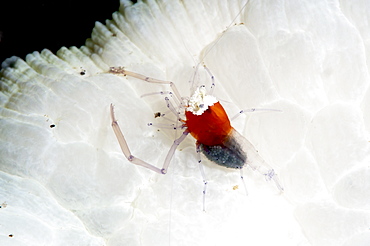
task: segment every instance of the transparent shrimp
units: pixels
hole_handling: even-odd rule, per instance
[[[284,190],[275,172],[263,159],[251,143],[234,129],[231,125],[230,120],[220,102],[212,95],[215,87],[215,79],[210,70],[204,64],[203,67],[211,80],[211,84],[208,92],[205,85],[198,85],[194,84],[195,78],[198,74],[198,69],[202,61],[195,66],[195,71],[190,86],[192,93],[189,97],[183,97],[178,90],[175,83],[171,81],[160,80],[152,78],[133,72],[129,71],[122,67],[114,67],[110,68],[109,73],[117,75],[134,77],[147,83],[169,85],[169,91],[165,91],[146,94],[142,96],[161,95],[166,95],[165,99],[168,110],[176,119],[169,124],[148,124],[168,129],[183,130],[181,136],[175,139],[169,150],[161,169],[133,155],[117,121],[114,111],[113,105],[110,106],[110,111],[113,129],[125,157],[132,163],[149,169],[160,174],[166,174],[177,147],[189,134],[196,139],[196,151],[198,156],[199,166],[204,185],[203,192],[203,210],[205,210],[205,201],[207,186],[206,176],[201,161],[201,154],[214,163],[227,168],[239,169],[241,178],[246,191],[247,191],[244,181],[242,169],[247,166],[263,175],[267,181],[273,181],[280,192]],[[246,112],[265,111],[280,111],[273,109],[258,109],[254,108],[239,111],[231,120]],[[165,118],[164,114],[159,113],[158,117]]]
[[[190,134],[197,140],[196,148],[198,154],[202,153],[206,158],[214,163],[228,168],[241,169],[245,166],[249,166],[254,170],[264,175],[267,181],[273,180],[280,191],[284,191],[275,172],[260,156],[252,144],[232,127],[229,119],[224,109],[219,101],[213,96],[208,94],[204,85],[199,86],[190,98],[185,101],[178,91],[174,82],[159,80],[128,71],[121,67],[110,68],[110,72],[117,75],[130,76],[142,80],[148,83],[165,84],[170,86],[179,103],[179,107],[175,107],[167,96],[165,99],[167,107],[181,124],[180,128],[184,130],[181,136],[174,141],[168,152],[161,169],[134,156],[131,152],[115,117],[113,105],[110,106],[112,125],[114,131],[125,157],[134,164],[144,167],[161,174],[166,174],[172,158],[176,149],[183,140]],[[207,182],[203,168],[201,164],[200,154],[198,157],[200,169],[204,184],[203,195],[203,210],[205,210],[205,198]],[[246,112],[264,111],[268,110],[279,111],[271,109],[251,109],[240,111],[236,116]],[[185,119],[180,118],[180,111],[184,111]],[[178,129],[176,125],[172,124],[169,128]],[[242,171],[241,170],[241,177],[245,188]],[[214,79],[212,75],[212,88],[214,85]]]

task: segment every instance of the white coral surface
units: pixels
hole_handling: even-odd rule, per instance
[[[150,0],[133,5],[123,0],[120,9],[105,25],[97,23],[85,47],[61,48],[56,55],[46,50],[28,55],[24,61],[14,57],[4,62],[0,80],[0,245],[94,245],[98,246],[139,245],[334,245],[370,245],[370,92],[369,88],[370,32],[370,5],[368,0],[275,0],[250,0],[243,10],[244,1]],[[279,109],[283,112],[257,112],[241,115],[231,124],[257,148],[261,156],[275,169],[285,190],[281,195],[272,182],[266,182],[264,177],[248,168],[243,170],[249,195],[245,195],[238,171],[225,169],[203,159],[208,185],[205,205],[206,212],[202,211],[202,196],[203,184],[195,151],[195,140],[189,136],[179,147],[166,175],[160,175],[133,165],[124,158],[111,128],[109,105],[114,104],[118,121],[134,155],[160,168],[176,134],[173,130],[146,126],[148,122],[157,122],[153,113],[168,111],[162,96],[156,95],[139,98],[146,93],[167,91],[170,87],[153,85],[136,79],[106,73],[111,66],[123,66],[128,70],[156,78],[175,82],[183,96],[190,97],[189,81],[199,81],[209,76],[201,67],[194,76],[194,66],[201,60],[215,77],[215,95],[232,117],[241,109],[256,108]]]

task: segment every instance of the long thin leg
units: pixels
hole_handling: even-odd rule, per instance
[[[128,160],[134,164],[144,167],[161,174],[166,174],[167,170],[168,167],[177,147],[186,137],[189,133],[185,130],[183,133],[179,138],[175,140],[170,149],[167,155],[164,163],[162,169],[160,169],[136,157],[132,155],[127,143],[121,130],[115,117],[114,112],[114,108],[112,104],[110,106],[110,111],[112,122],[112,127],[119,143],[122,151],[125,156]]]
[[[165,97],[166,105],[175,116],[176,116],[177,120],[179,120],[179,113],[176,108],[175,108],[171,102],[168,97]]]
[[[240,172],[240,174],[241,180],[247,196],[248,196],[248,192],[245,182],[243,173],[243,169],[241,167]]]
[[[178,127],[174,124],[167,124],[157,123],[159,124],[150,122],[146,125],[150,126],[154,126],[155,127],[164,129],[177,130],[183,129],[183,127],[182,126]]]
[[[129,76],[145,81],[149,83],[164,84],[169,84],[172,89],[175,95],[181,104],[183,103],[182,97],[181,96],[177,88],[173,82],[169,81],[160,80],[145,76],[140,74],[125,70],[123,67],[111,67],[109,71],[110,73],[120,75]]]
[[[250,108],[252,109],[248,109],[240,110],[237,114],[230,118],[230,121],[233,121],[234,120],[244,113],[250,112],[261,111],[269,111],[282,112],[282,110],[275,109],[271,109],[255,108]]]
[[[207,72],[211,78],[212,82],[211,87],[209,93],[211,95],[213,95],[214,90],[215,86],[215,83],[214,76],[211,72],[206,66],[207,65],[203,65],[204,68]]]
[[[173,93],[170,91],[161,91],[157,92],[147,93],[140,96],[142,98],[147,96],[158,95],[168,95],[172,98],[173,98],[175,102],[178,107],[180,107],[181,102],[179,102],[176,96],[174,97],[173,97]]]
[[[206,211],[205,208],[206,191],[207,189],[207,182],[206,177],[203,166],[201,162],[200,150],[199,145],[197,145],[196,152],[197,152],[199,167],[203,180],[204,185],[203,190],[203,209],[204,213]]]
[[[186,129],[179,138],[175,140],[174,141],[166,157],[165,161],[163,165],[162,172],[164,174],[166,173],[171,160],[174,154],[176,149],[180,143],[184,140],[189,133]]]

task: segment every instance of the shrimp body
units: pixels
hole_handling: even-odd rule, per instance
[[[113,67],[108,71],[113,74],[134,77],[150,83],[159,84],[166,84],[172,87],[174,96],[179,104],[178,108],[174,107],[167,96],[166,98],[167,106],[170,110],[183,124],[181,129],[185,128],[182,134],[179,138],[175,139],[166,157],[161,169],[136,157],[132,154],[124,136],[116,120],[112,103],[110,109],[112,122],[112,126],[122,150],[127,159],[134,164],[144,167],[161,174],[166,174],[176,149],[189,133],[197,140],[197,153],[201,152],[211,161],[219,165],[229,168],[241,169],[246,165],[259,172],[265,176],[266,180],[273,180],[280,191],[284,191],[273,169],[259,156],[258,152],[250,142],[240,134],[231,126],[230,121],[223,107],[215,97],[206,93],[206,89],[204,85],[197,87],[195,91],[191,97],[187,99],[181,96],[174,83],[170,81],[165,81],[152,78],[126,70],[122,67]],[[186,118],[182,120],[179,116],[181,110],[185,110],[184,114]],[[207,183],[205,177],[203,169],[200,165],[205,187]],[[249,111],[255,111],[255,109]]]
[[[200,151],[211,161],[222,166],[230,168],[242,168],[246,161],[246,155],[242,150],[240,145],[233,136],[235,129],[231,126],[230,121],[223,107],[217,99],[210,95],[206,95],[206,92],[204,86],[198,88],[190,99],[185,112],[186,119],[185,124],[189,133],[197,140],[197,145]]]

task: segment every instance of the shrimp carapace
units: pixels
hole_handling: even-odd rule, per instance
[[[185,124],[189,133],[201,144],[208,146],[220,145],[223,144],[232,129],[229,119],[224,109],[215,97],[206,94],[206,90],[204,86],[199,86],[189,100],[188,105],[185,111],[186,121],[185,119]]]
[[[232,129],[229,119],[224,109],[221,104],[218,102],[213,105],[208,107],[209,108],[200,115],[196,115],[189,111],[185,111],[186,121],[185,121],[189,132],[199,143],[210,146],[223,144]]]

